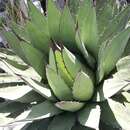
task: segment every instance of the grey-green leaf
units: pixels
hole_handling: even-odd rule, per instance
[[[78,14],[77,19],[79,26],[80,33],[81,35],[81,39],[85,44],[85,45],[88,49],[90,51],[95,55],[97,55],[98,51],[98,32],[97,28],[96,13],[95,8],[93,4],[93,1],[91,0],[85,0],[82,2],[81,3]]]
[[[130,114],[130,110],[129,105],[125,105],[127,104],[123,105],[122,103],[115,101],[111,99],[109,99],[108,101],[109,107],[110,105],[111,110],[113,113],[117,121],[123,129],[128,130],[129,130],[130,126],[130,117],[129,119]]]
[[[20,120],[22,121],[26,120],[24,121],[29,120],[33,120],[31,121],[35,120],[44,119],[45,118],[52,117],[52,116],[60,114],[62,111],[58,109],[58,108],[53,105],[55,104],[48,102],[50,101],[45,101],[41,103],[34,106],[31,107],[33,108],[31,108],[27,111],[24,112],[26,113],[23,119],[22,118],[19,120],[17,118],[17,121],[20,121]]]
[[[104,76],[108,75],[114,68],[117,62],[122,55],[127,44],[128,40],[130,36],[130,28],[128,28],[124,30],[110,40],[109,40],[102,44],[99,51],[98,60],[98,74],[97,72],[98,81],[101,81],[102,80]],[[117,51],[114,50],[119,50]]]
[[[85,101],[89,100],[92,96],[94,91],[94,87],[92,79],[85,73],[81,71],[81,72],[78,73],[75,79],[74,84],[72,90],[73,97],[77,100],[81,101]]]
[[[48,16],[47,14],[48,22],[49,30],[51,37],[58,40],[59,38],[59,30],[60,18],[61,14],[60,10],[56,7],[56,5],[53,0],[48,0],[48,7],[47,5],[48,11]]]
[[[127,56],[122,58],[117,62],[116,66],[118,71],[122,69],[129,69],[130,67],[130,55]]]
[[[65,113],[60,115],[59,115],[53,118],[53,119],[48,128],[48,130],[71,130],[71,129],[73,126],[75,122],[75,118],[74,114],[69,113]]]
[[[45,32],[43,33],[47,33],[45,34],[49,35],[48,25],[46,17],[45,18],[44,14],[41,13],[34,5],[31,1],[28,1],[29,13],[30,19],[31,17],[31,22],[36,26],[38,30],[41,30]]]
[[[66,6],[65,6],[61,16],[60,25],[60,30],[59,34],[61,38],[61,39],[64,43],[65,46],[69,48],[74,50],[75,48],[76,50],[75,37],[75,26],[74,21],[70,13],[70,11],[68,7]]]
[[[50,86],[52,90],[57,97],[58,98],[61,100],[71,100],[72,99],[72,95],[70,87],[68,86],[67,85],[57,72],[54,70],[49,66],[47,66],[46,71],[47,78]]]
[[[49,51],[49,47],[50,39],[48,35],[42,30],[39,30],[36,25],[31,22],[27,22],[25,27],[26,27],[30,40],[32,45],[38,49],[42,52],[47,55]]]
[[[44,80],[45,78],[45,72],[46,58],[43,53],[42,53],[35,48],[30,45],[25,43],[21,43],[22,51],[23,51],[26,58],[30,64],[37,72]]]
[[[91,127],[89,128],[99,129],[100,114],[101,113],[100,106],[95,104],[88,104],[82,109],[84,110],[79,111],[78,114],[78,120],[80,123],[81,124],[84,126]]]
[[[55,105],[60,109],[65,111],[74,112],[80,110],[84,105],[84,103],[83,102],[71,101],[60,101],[62,102],[57,102]]]

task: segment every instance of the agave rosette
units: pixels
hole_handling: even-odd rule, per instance
[[[77,0],[71,0],[65,3],[63,10],[52,0],[48,0],[47,7],[47,15],[43,16],[30,1],[28,2],[29,12],[29,17],[24,26],[17,25],[16,23],[12,22],[10,31],[4,33],[5,36],[10,46],[13,50],[26,64],[19,62],[19,60],[13,61],[15,60],[8,57],[1,59],[2,68],[20,78],[27,84],[27,88],[22,87],[20,91],[24,94],[19,97],[26,99],[23,101],[14,99],[12,100],[28,106],[28,108],[24,107],[26,111],[17,113],[16,111],[15,118],[12,123],[17,122],[25,122],[30,124],[22,129],[32,130],[34,126],[38,126],[39,129],[54,130],[72,130],[105,129],[109,129],[122,128],[126,130],[130,128],[129,112],[130,103],[129,105],[130,97],[129,91],[130,87],[130,78],[129,74],[130,70],[130,58],[129,54],[130,52],[127,47],[129,47],[130,28],[126,26],[130,17],[129,13],[130,9],[128,5],[119,10],[118,9],[114,1],[107,1],[99,0],[96,4],[91,0],[85,0],[81,1]],[[37,94],[32,102],[27,100],[33,95],[29,91],[40,94],[38,98]],[[122,58],[123,54],[127,57]],[[29,64],[32,68],[28,68]],[[16,90],[20,88],[16,86]],[[25,94],[29,94],[26,98]],[[23,69],[19,68],[22,66]]]

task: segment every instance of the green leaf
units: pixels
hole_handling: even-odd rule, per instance
[[[59,98],[61,100],[71,100],[72,99],[72,95],[71,90],[66,84],[62,78],[61,79],[60,74],[59,76],[55,70],[54,70],[49,66],[47,66],[46,71],[47,78],[50,86],[52,90],[58,99]]]
[[[13,32],[15,32],[15,33],[20,39],[30,43],[30,39],[26,29],[22,26],[17,24],[18,23],[12,22],[11,23],[11,30],[12,28]]]
[[[38,93],[42,96],[48,99],[49,100],[50,100],[54,101],[55,99],[55,98],[50,89],[49,88],[48,89],[46,85],[39,82],[30,78],[26,77],[21,75],[21,78],[32,88]]]
[[[77,14],[80,3],[80,0],[69,0],[68,2],[68,6],[70,10],[71,14],[75,20],[77,15]]]
[[[48,36],[49,34],[48,25],[46,17],[35,7],[31,1],[28,1],[29,13],[30,19],[31,17],[31,22],[36,26],[38,30],[43,30],[45,34],[46,33]]]
[[[76,44],[81,53],[90,67],[94,68],[95,66],[95,60],[92,56],[92,55],[89,54],[87,49],[86,48],[84,43],[81,39],[79,32],[78,30],[76,33],[75,40],[76,38]]]
[[[51,37],[57,40],[60,38],[59,35],[59,30],[60,18],[61,14],[60,11],[56,6],[56,5],[53,0],[48,0],[48,4],[47,9],[48,7],[47,11],[48,9],[48,16],[47,14],[48,22],[49,30]]]
[[[40,95],[36,92],[32,90],[32,91],[29,92],[20,98],[19,98],[15,101],[19,102],[24,103],[32,103],[38,101],[36,102],[43,101],[46,99],[44,97]]]
[[[76,50],[77,48],[76,44],[75,43],[75,26],[72,16],[71,16],[69,8],[66,6],[65,6],[60,19],[61,19],[60,21],[59,32],[61,39],[66,47],[70,48],[71,49]]]
[[[79,26],[81,37],[81,39],[85,45],[88,49],[90,51],[95,55],[97,55],[98,51],[98,33],[97,28],[96,13],[95,8],[93,4],[93,1],[89,0],[84,0],[81,4],[81,6],[80,6],[78,14],[77,19]]]
[[[52,117],[52,116],[60,114],[62,111],[57,108],[51,103],[48,101],[44,101],[46,102],[43,102],[34,106],[27,111],[27,113],[26,118],[25,116],[22,120],[21,118],[21,121],[24,120],[22,121],[26,120],[24,121],[29,120],[33,120],[31,121],[35,120],[44,119],[45,118]]]
[[[24,110],[27,106],[27,104],[23,104],[18,102],[9,101],[5,101],[7,102],[0,103],[0,113],[3,113],[7,114],[7,112],[9,116],[10,114],[20,110]]]
[[[50,48],[49,57],[49,64],[52,69],[56,71],[57,71],[56,58],[54,53],[53,48]]]
[[[113,6],[117,5],[115,1],[113,0],[104,0],[106,1],[102,0],[98,0],[96,3],[96,11],[97,17],[98,31],[101,36],[102,34],[107,26],[108,26],[109,22],[111,22],[111,20],[115,17],[115,13],[114,13],[115,11],[118,12],[120,11],[115,7]]]
[[[46,58],[43,53],[42,53],[30,45],[25,43],[21,43],[21,46],[23,51],[26,58],[30,64],[37,72],[43,79],[47,78],[45,76],[45,70],[46,60],[47,62]]]
[[[61,50],[55,50],[55,57],[57,65],[57,70],[59,75],[60,74],[63,79],[68,86],[71,87],[72,87],[73,83],[73,79],[71,75],[67,69],[64,62],[63,56]]]
[[[0,73],[0,88],[5,85],[7,84],[10,85],[14,83],[18,84],[22,83],[25,84],[22,82],[24,81],[19,78],[6,73]],[[0,68],[1,68],[1,67],[0,66]]]
[[[13,61],[14,60],[10,60],[6,59],[8,60],[2,59],[0,59],[0,68],[4,70],[6,72],[10,74],[15,76],[18,75],[27,76],[25,77],[32,78],[37,80],[41,80],[41,78],[36,71],[32,68],[31,67],[27,68],[27,67],[28,66],[24,67],[24,71],[23,68],[21,70],[21,66],[19,69],[19,64],[18,63]]]
[[[122,91],[129,86],[129,78],[130,80],[129,72],[128,70],[122,71],[122,70],[118,72],[113,75],[113,77],[108,79],[104,80],[103,84],[98,88],[95,96],[93,97],[97,98],[97,100],[101,101],[109,98]]]
[[[111,110],[113,113],[117,121],[123,129],[128,130],[129,130],[130,126],[130,117],[129,119],[130,114],[130,110],[129,106],[125,105],[125,106],[121,103],[118,102],[111,99],[108,100],[109,107],[110,105]]]
[[[81,124],[84,126],[90,127],[91,128],[98,129],[99,127],[100,115],[101,111],[100,113],[100,109],[99,105],[93,104],[88,104],[82,109],[84,110],[79,111],[78,114],[78,120],[80,123]]]
[[[0,97],[10,100],[14,100],[18,99],[22,97],[31,91],[32,91],[32,88],[28,87],[30,86],[24,85],[18,85],[16,84],[15,86],[9,85],[11,86],[3,87],[1,85],[0,92]]]
[[[103,93],[105,98],[107,98],[111,97],[116,94],[122,90],[123,90],[123,88],[127,87],[129,83],[123,80],[116,78],[111,79],[105,80],[104,84],[103,85]]]
[[[117,62],[116,66],[118,71],[122,70],[123,69],[129,69],[130,67],[130,55],[127,56],[122,58]]]
[[[72,78],[75,79],[77,74],[80,70],[84,70],[85,67],[83,65],[76,56],[72,53],[66,48],[64,47],[62,50],[62,55],[65,66],[67,69]]]
[[[108,103],[109,102],[102,102],[100,105],[102,111],[101,112],[101,121],[107,125],[112,126],[115,128],[120,128],[120,126],[118,122],[117,122],[115,117]]]
[[[100,50],[99,49],[98,62],[98,81],[101,81],[102,80],[104,76],[108,75],[114,68],[116,64],[116,63],[122,55],[127,44],[128,40],[130,36],[130,28],[129,28],[125,29],[125,30],[121,32],[110,40],[109,40],[102,44]],[[119,51],[114,51],[117,50]]]
[[[81,72],[78,73],[75,79],[74,84],[72,90],[72,92],[74,99],[81,101],[85,101],[89,100],[92,96],[94,92],[94,86],[91,78],[85,73],[81,71]]]
[[[43,30],[40,30],[36,27],[38,26],[36,26],[31,22],[27,22],[26,26],[25,26],[28,32],[28,34],[30,38],[31,44],[45,54],[48,55],[49,50],[49,46],[50,40],[49,36],[45,33],[44,32]]]
[[[24,127],[20,130],[47,130],[48,127],[50,123],[50,120],[49,119],[45,119],[43,120],[35,121],[32,123],[28,124]]]
[[[58,102],[54,105],[56,105],[56,107],[60,108],[60,109],[65,111],[74,112],[80,110],[84,105],[85,104],[81,102],[71,101],[60,101],[62,102]]]
[[[3,32],[3,34],[9,44],[9,45],[18,56],[22,58],[26,63],[27,61],[27,59],[26,59],[24,54],[23,53],[19,39],[15,36],[16,35],[11,32]]]
[[[74,114],[69,113],[65,113],[60,115],[59,115],[53,118],[53,119],[48,128],[48,130],[71,130],[71,129],[73,126],[75,122],[75,118]]]
[[[128,5],[125,9],[118,14],[112,21],[107,24],[109,25],[105,28],[104,32],[100,37],[99,44],[103,43],[103,42],[107,40],[105,39],[108,39],[114,36],[119,32],[125,29],[126,26],[129,20],[130,16],[129,11],[130,13],[130,6]]]

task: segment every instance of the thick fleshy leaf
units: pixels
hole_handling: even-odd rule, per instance
[[[127,87],[129,83],[120,79],[116,78],[111,79],[105,80],[105,81],[103,85],[103,93],[105,98],[108,98],[116,94],[122,90],[123,90],[123,88]]]
[[[49,50],[49,46],[50,40],[49,36],[45,33],[44,32],[43,30],[38,30],[37,26],[36,26],[31,22],[27,22],[26,26],[25,26],[27,30],[28,34],[30,38],[31,44],[45,54],[48,55]]]
[[[85,45],[88,49],[90,51],[95,55],[97,55],[98,51],[98,44],[97,46],[98,40],[98,33],[97,28],[96,13],[95,8],[93,4],[93,1],[91,0],[84,0],[81,4],[80,8],[79,9],[77,20],[79,25],[80,35],[81,33],[81,39]]]
[[[29,78],[22,76],[20,77],[31,87],[37,92],[44,97],[50,100],[55,100],[55,98],[52,93],[50,89],[45,85],[41,83],[30,78]]]
[[[120,128],[120,126],[118,122],[117,122],[115,117],[110,107],[109,108],[109,104],[106,102],[102,102],[100,105],[102,111],[101,112],[101,121],[105,124],[111,126],[115,128]]]
[[[21,84],[19,83],[23,84],[21,83],[25,84],[22,82],[24,81],[19,78],[6,73],[0,73],[0,87],[1,87],[7,84],[9,85],[13,84],[17,83],[15,84]],[[1,67],[0,66],[0,68],[1,68]]]
[[[57,70],[59,74],[60,74],[62,78],[69,87],[72,87],[73,83],[73,78],[72,78],[70,73],[68,71],[65,65],[61,50],[55,50],[55,57],[57,65]]]
[[[48,81],[48,82],[52,90],[58,99],[59,98],[61,100],[71,100],[72,99],[72,95],[71,90],[66,84],[62,78],[61,79],[60,74],[59,76],[55,70],[54,70],[49,66],[48,65],[46,69],[46,73]]]
[[[19,97],[16,101],[18,102],[25,103],[32,103],[39,102],[40,100],[40,102],[45,100],[45,98],[33,90],[29,92],[20,98]]]
[[[108,39],[116,35],[117,33],[118,35],[118,32],[122,31],[126,26],[127,22],[128,23],[130,16],[129,11],[130,13],[130,6],[128,5],[125,9],[118,14],[111,22],[110,21],[108,25],[105,29],[104,32],[100,37],[99,44],[100,44],[105,41],[107,40],[105,39]]]
[[[20,115],[18,114],[24,111],[26,109],[28,109],[26,108],[30,106],[29,105],[16,102],[8,101],[5,102],[0,104],[0,127],[4,126],[4,127],[8,125],[8,123],[10,123],[14,121],[16,116]]]
[[[78,30],[76,33],[75,40],[76,38],[76,44],[81,53],[90,67],[94,68],[95,66],[95,59],[91,56],[86,48],[84,42],[81,40],[80,35]]]
[[[85,73],[81,71],[81,72],[78,73],[75,79],[74,84],[72,90],[73,97],[77,100],[81,101],[85,101],[89,100],[92,96],[94,91],[94,87],[92,79]]]
[[[45,78],[45,72],[46,58],[42,53],[30,45],[25,43],[21,43],[21,46],[23,51],[26,58],[30,64],[37,72],[44,80]]]
[[[57,102],[55,105],[62,110],[67,111],[74,112],[80,110],[84,105],[85,104],[81,102],[71,101],[60,101],[62,102]]]
[[[20,98],[25,95],[33,89],[26,85],[17,85],[16,83],[16,86],[10,86],[12,85],[5,87],[1,87],[0,90],[0,97],[11,100],[15,100]]]
[[[85,67],[83,65],[74,54],[71,53],[68,49],[64,47],[62,50],[62,55],[65,66],[67,69],[72,78],[75,79],[75,78],[77,74],[80,70],[84,70]]]
[[[19,39],[15,36],[16,35],[11,32],[4,32],[3,34],[7,41],[9,45],[18,56],[22,58],[26,63],[27,61],[27,59],[25,57],[21,48],[21,45]]]
[[[69,0],[68,3],[69,8],[72,15],[75,20],[76,18],[79,7],[80,3],[80,0]]]
[[[59,115],[53,118],[53,119],[48,128],[48,130],[71,130],[71,129],[73,126],[75,122],[75,118],[74,114],[69,113],[65,113],[60,115]]]
[[[22,40],[27,41],[25,42],[30,42],[30,39],[26,29],[21,25],[18,24],[14,22],[11,22],[11,28],[16,35]]]
[[[37,120],[46,118],[51,117],[55,115],[60,114],[62,111],[57,108],[53,105],[53,103],[48,102],[50,101],[46,101],[44,102],[34,106],[30,109],[28,110],[28,114],[26,118],[22,120]]]
[[[99,128],[100,114],[101,113],[100,110],[101,112],[99,105],[93,104],[88,104],[82,109],[84,110],[79,111],[78,114],[78,120],[80,123],[81,124],[84,126],[85,126],[96,129],[98,130]]]
[[[103,83],[97,88],[93,97],[93,101],[97,101],[100,102],[105,100],[118,93],[122,91],[126,91],[130,90],[130,77],[129,73],[130,73],[129,69],[125,69],[121,70],[114,74],[112,78],[108,79],[105,80],[104,83]]]
[[[116,63],[122,55],[127,44],[128,40],[130,36],[130,28],[129,28],[125,29],[125,30],[121,32],[110,40],[109,40],[102,44],[100,50],[99,49],[98,62],[98,81],[101,81],[102,80],[104,76],[108,75],[114,68],[116,64]],[[114,51],[117,50],[119,51]]]
[[[53,70],[57,71],[56,59],[55,56],[54,52],[52,48],[50,48],[49,57],[49,64]]]
[[[113,0],[104,0],[106,1],[102,0],[98,0],[97,2],[96,0],[96,11],[97,17],[98,31],[101,36],[104,32],[104,31],[107,27],[110,21],[111,23],[111,19],[112,21],[120,12],[121,11],[118,7],[117,1]]]
[[[47,130],[48,127],[50,123],[50,119],[45,119],[43,120],[35,121],[32,123],[27,124],[26,126],[21,129],[22,130]]]
[[[24,110],[27,106],[27,104],[24,104],[16,102],[10,101],[5,101],[7,102],[0,103],[0,113],[4,113],[8,115],[10,115],[10,114],[20,110],[23,109]]]
[[[70,13],[70,11],[68,7],[69,6],[65,6],[61,16],[60,25],[60,29],[59,31],[61,32],[59,32],[61,39],[66,47],[67,47],[74,50],[76,49],[75,38],[75,25],[72,17]]]
[[[57,40],[59,39],[59,30],[60,18],[61,14],[60,11],[56,6],[56,5],[53,0],[48,0],[48,7],[47,5],[48,11],[48,16],[47,14],[48,22],[49,30],[51,37]]]
[[[43,30],[45,34],[46,33],[48,36],[49,34],[49,33],[47,21],[46,17],[35,7],[31,1],[28,1],[29,11],[29,15],[31,19],[31,20],[38,29],[39,30]]]
[[[15,62],[12,60],[10,60],[6,59],[8,60],[2,59],[0,59],[0,68],[4,70],[6,72],[12,75],[12,76],[15,75],[13,76],[20,75],[35,79],[39,81],[41,80],[41,78],[38,74],[33,68],[29,67],[29,69],[27,66],[23,66],[23,64],[21,68],[21,64],[18,63],[20,62]]]
[[[130,67],[130,55],[128,56],[127,56],[123,58],[122,58],[117,62],[116,66],[118,71],[122,69],[129,69]]]
[[[130,115],[130,109],[128,105],[125,105],[125,107],[122,103],[112,100],[113,99],[109,99],[108,101],[109,107],[110,105],[111,110],[113,113],[117,121],[123,129],[128,130],[129,130],[130,126],[130,117],[129,119]]]

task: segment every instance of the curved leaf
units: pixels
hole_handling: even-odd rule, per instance
[[[48,65],[46,69],[46,73],[48,81],[48,82],[52,90],[58,99],[59,98],[61,100],[71,100],[72,99],[72,95],[70,87],[68,87],[64,81],[60,76],[60,74],[59,76],[55,70],[54,70],[49,66]]]
[[[57,102],[55,105],[62,110],[67,111],[74,112],[80,110],[84,105],[84,103],[75,101],[60,101],[62,102]]]

